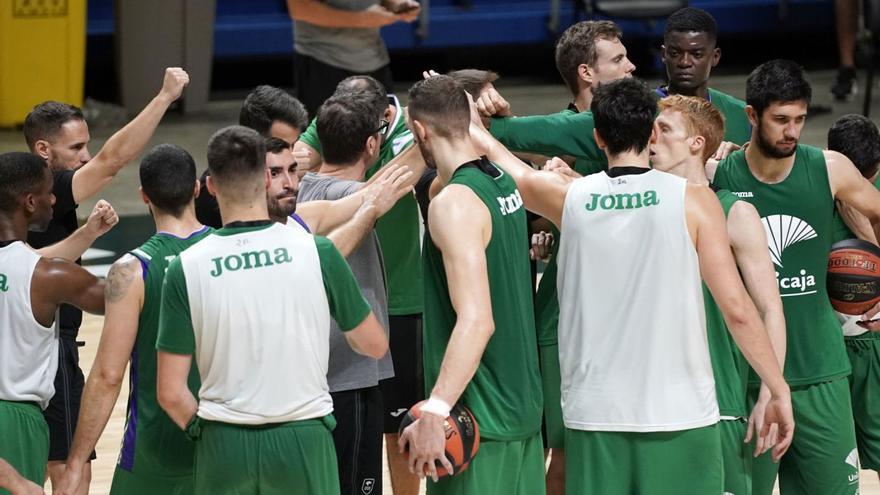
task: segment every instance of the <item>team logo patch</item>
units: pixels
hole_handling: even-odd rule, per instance
[[[375,485],[375,478],[365,478],[362,484],[361,490],[364,495],[368,495],[372,492]]]
[[[391,416],[396,418],[398,417],[407,411],[407,409],[405,408],[398,408],[397,410],[389,413]]]
[[[768,246],[772,261],[781,268],[782,266],[782,255],[785,249],[792,245],[802,241],[819,237],[813,227],[803,220],[789,215],[770,215],[761,219],[764,226],[767,237]]]

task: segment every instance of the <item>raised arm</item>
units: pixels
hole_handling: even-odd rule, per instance
[[[130,122],[111,137],[94,157],[74,174],[72,186],[75,202],[79,203],[95,195],[105,187],[125,165],[138,156],[151,139],[156,128],[170,105],[179,98],[190,77],[182,68],[167,68],[165,74],[162,88],[154,99]]]
[[[465,186],[449,185],[431,203],[429,209],[429,224],[431,238],[442,254],[451,300],[456,316],[456,321],[449,340],[437,380],[431,391],[429,404],[438,404],[443,411],[423,409],[422,417],[406,429],[399,441],[401,451],[409,443],[409,469],[423,477],[425,473],[437,480],[435,462],[439,460],[450,473],[452,467],[444,455],[444,437],[442,425],[448,413],[448,407],[457,402],[477,370],[484,351],[495,329],[492,311],[485,249],[492,235],[490,214],[483,203]]]
[[[778,461],[790,445],[794,431],[794,425],[789,387],[784,379],[767,333],[757,311],[742,282],[732,255],[723,212],[715,195],[708,187],[688,185],[685,202],[688,227],[697,250],[702,277],[723,314],[727,326],[736,343],[752,367],[771,391],[772,397],[767,407],[763,424],[759,436],[764,438],[769,432],[771,423],[778,423],[782,438],[773,451],[773,458]]]
[[[83,466],[88,460],[106,426],[118,397],[128,362],[137,337],[139,315],[143,305],[144,294],[143,273],[140,261],[132,255],[125,255],[111,266],[105,285],[105,319],[97,354],[83,393],[83,406],[78,419],[77,428],[67,461],[67,466],[59,484],[54,489],[54,494],[65,495],[77,493]]]
[[[70,261],[77,261],[97,239],[115,226],[119,220],[118,215],[110,204],[103,200],[99,200],[93,209],[86,223],[63,240],[51,245],[37,250],[41,256],[49,258],[60,258]]]

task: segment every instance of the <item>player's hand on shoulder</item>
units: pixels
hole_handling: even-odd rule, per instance
[[[574,179],[580,178],[583,176],[572,169],[570,165],[562,159],[558,157],[554,157],[546,162],[542,170],[550,172],[554,172],[566,177]]]
[[[177,67],[170,67],[165,70],[163,85],[160,94],[165,96],[171,100],[169,101],[175,101],[181,96],[183,89],[189,84],[189,77],[184,69]]]
[[[363,206],[376,208],[377,212],[377,216],[381,216],[388,212],[396,203],[399,199],[412,190],[412,187],[407,185],[413,174],[407,165],[395,164],[388,166],[381,170],[379,176],[366,187],[363,202]]]
[[[102,199],[96,203],[86,222],[87,226],[95,238],[99,237],[109,231],[118,223],[119,219],[118,214],[110,203]]]
[[[724,159],[732,153],[742,148],[742,146],[732,142],[727,141],[723,141],[710,159],[720,161]]]

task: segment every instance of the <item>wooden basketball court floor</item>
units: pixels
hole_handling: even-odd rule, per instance
[[[126,404],[128,393],[128,378],[126,374],[121,392],[107,426],[97,446],[97,460],[93,462],[93,480],[91,486],[90,494],[97,495],[108,494],[124,428]],[[87,376],[93,362],[99,339],[103,318],[85,314],[79,338],[86,341],[86,345],[80,349],[80,363]],[[861,475],[861,495],[880,495],[880,483],[875,472],[862,470]],[[392,494],[389,477],[386,466],[383,478],[383,494],[388,495]],[[46,493],[51,493],[51,484],[47,482]],[[424,484],[420,493],[424,493]]]

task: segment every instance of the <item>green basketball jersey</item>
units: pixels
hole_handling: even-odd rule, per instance
[[[835,208],[834,214],[832,244],[840,241],[857,237],[849,228],[843,220],[838,211]],[[880,174],[878,174],[874,182],[874,186],[880,191]]]
[[[725,121],[725,132],[723,138],[724,141],[732,142],[741,145],[750,141],[751,134],[751,125],[745,112],[745,102],[732,96],[711,88],[709,88],[709,101],[723,114]]]
[[[167,267],[181,252],[208,236],[213,230],[207,226],[185,238],[181,238],[161,232],[154,235],[138,248],[130,252],[141,262],[144,273],[144,304],[139,317],[137,338],[130,359],[130,392],[127,408],[127,417],[121,450],[118,460],[118,467],[127,471],[164,478],[190,476],[193,471],[194,454],[193,443],[159,406],[156,394],[157,384],[157,353],[156,348],[163,281]],[[188,384],[194,395],[198,394],[200,382],[196,366],[191,367]]]
[[[488,439],[508,441],[526,439],[540,430],[542,413],[542,387],[539,372],[533,310],[526,214],[520,195],[513,180],[490,163],[483,161],[480,166],[499,175],[494,178],[476,166],[464,165],[454,172],[449,184],[461,184],[472,190],[489,209],[492,225],[492,237],[485,251],[495,331],[487,345],[476,372],[460,401],[472,410],[477,420],[482,436]],[[425,305],[423,339],[423,358],[426,389],[429,394],[437,379],[449,339],[456,321],[441,253],[432,241],[430,235],[424,235]]]
[[[739,417],[747,417],[746,400],[746,390],[748,382],[749,366],[729,332],[721,311],[705,284],[703,284],[703,292],[706,317],[706,325],[709,348],[712,365],[719,411],[722,416]],[[729,191],[724,189],[720,189],[715,192],[727,217],[734,203],[740,199]]]
[[[422,276],[419,247],[420,237],[420,215],[417,201],[414,194],[406,194],[384,215],[379,219],[375,227],[385,263],[388,295],[388,315],[406,315],[422,313]],[[397,107],[395,119],[390,125],[390,131],[380,148],[379,158],[366,172],[367,180],[395,157],[413,144],[413,135],[406,126],[403,107],[399,105],[397,97],[389,97]],[[300,140],[320,152],[322,148],[316,131],[316,120],[313,119],[306,131],[300,136]]]
[[[805,145],[798,145],[793,166],[788,177],[776,184],[766,184],[755,178],[749,170],[743,150],[735,152],[719,164],[714,180],[715,184],[732,192],[755,206],[762,219],[768,239],[768,247],[777,275],[778,284],[784,307],[787,331],[787,353],[785,367],[785,377],[791,386],[817,383],[848,375],[850,367],[838,321],[829,302],[826,287],[827,258],[832,239],[832,222],[835,205],[831,193],[826,163],[821,149]]]

